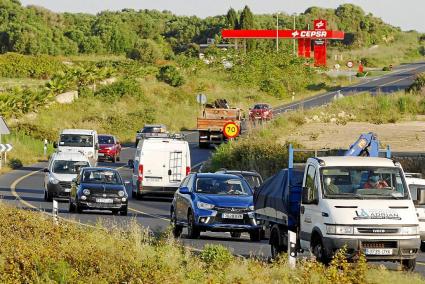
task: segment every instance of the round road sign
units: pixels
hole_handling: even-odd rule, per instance
[[[347,63],[347,67],[352,68],[354,64],[353,63],[352,61],[348,61]]]
[[[239,134],[239,127],[236,123],[232,122],[229,122],[225,124],[223,128],[223,133],[225,137],[229,139],[237,137]]]

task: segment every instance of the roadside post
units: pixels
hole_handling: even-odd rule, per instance
[[[53,203],[52,213],[53,221],[55,225],[58,225],[58,201],[54,199],[53,198],[53,202],[52,205]]]
[[[347,66],[350,70],[349,79],[350,85],[352,81],[351,69],[352,69],[354,65],[353,61],[349,61],[347,62]]]
[[[48,143],[47,139],[44,139],[44,144],[43,149],[44,157],[47,158],[47,147]]]
[[[288,231],[288,259],[289,266],[293,269],[295,268],[296,264],[296,258],[297,254],[296,249],[296,233],[292,231]]]

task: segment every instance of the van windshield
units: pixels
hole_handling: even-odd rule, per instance
[[[409,195],[405,183],[404,179],[399,168],[373,167],[346,167],[342,168],[338,167],[327,167],[321,169],[321,179],[324,198],[353,199],[408,199]]]
[[[93,147],[93,136],[91,135],[71,134],[62,134],[61,133],[60,138],[59,146],[83,147]]]
[[[202,177],[197,179],[196,184],[196,192],[206,194],[229,195],[252,195],[251,189],[245,180],[225,177]]]
[[[60,160],[56,160],[53,165],[52,170],[53,173],[60,174],[77,174],[82,167],[88,167],[89,163],[86,161],[72,161]]]

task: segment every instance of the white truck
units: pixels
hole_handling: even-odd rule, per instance
[[[60,134],[59,143],[55,142],[54,146],[58,151],[63,152],[78,152],[82,153],[88,157],[92,165],[97,165],[99,144],[98,143],[98,135],[95,130],[77,129],[63,129]]]
[[[406,181],[409,188],[412,199],[415,205],[417,214],[419,221],[419,230],[421,241],[421,251],[425,253],[425,179],[423,179],[421,174],[415,173],[406,173]]]
[[[292,147],[290,145],[288,167],[266,181],[256,192],[254,199],[256,218],[263,228],[270,241],[272,256],[289,249],[291,256],[301,251],[310,251],[318,261],[329,263],[336,251],[346,246],[347,258],[355,258],[361,251],[369,261],[383,261],[400,262],[405,270],[414,270],[416,262],[416,258],[420,245],[419,226],[414,204],[409,192],[401,165],[388,158],[347,156],[317,157],[308,158],[303,170],[294,168]],[[288,244],[289,231],[295,232],[297,236],[295,243]]]
[[[181,182],[191,171],[191,159],[189,146],[188,142],[181,139],[181,136],[177,136],[164,133],[164,134],[146,137],[139,142],[135,155],[134,160],[129,160],[129,167],[133,168],[132,181],[132,196],[140,200],[147,195],[165,195],[172,196],[178,188]]]

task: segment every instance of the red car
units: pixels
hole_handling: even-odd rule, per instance
[[[269,120],[273,119],[273,114],[272,107],[268,104],[260,103],[262,104],[255,104],[253,108],[250,109],[249,116],[250,120]]]
[[[114,135],[103,135],[103,134],[98,136],[99,149],[98,152],[98,160],[110,160],[115,163],[115,162],[120,160],[121,146],[119,142]]]

